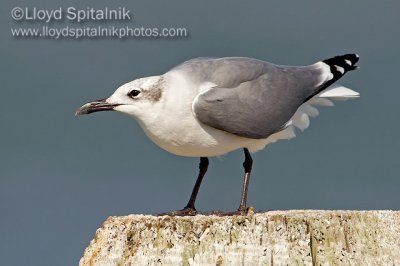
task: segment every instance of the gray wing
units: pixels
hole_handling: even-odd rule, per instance
[[[215,83],[215,87],[198,96],[193,106],[193,110],[199,121],[212,127],[245,137],[257,139],[265,138],[274,133],[282,130],[301,104],[311,95],[313,95],[321,84],[321,77],[323,70],[318,64],[304,67],[295,67],[279,66],[255,59],[245,58],[225,58],[217,59],[203,58],[189,61],[175,68],[175,70],[186,72],[196,83],[209,82]]]

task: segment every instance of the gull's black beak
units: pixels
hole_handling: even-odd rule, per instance
[[[78,109],[76,110],[75,115],[75,116],[89,114],[94,112],[105,111],[110,111],[115,109],[113,108],[117,106],[120,104],[111,104],[106,102],[106,99],[101,99],[103,100],[99,100],[87,103],[82,106]]]

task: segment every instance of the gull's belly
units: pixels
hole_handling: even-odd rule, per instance
[[[195,157],[200,157],[217,156],[222,155],[234,150],[245,147],[252,149],[253,146],[266,141],[264,140],[260,140],[244,138],[213,128],[201,123],[193,116],[187,117],[179,119],[159,121],[152,124],[139,123],[148,137],[156,144],[163,149],[171,153],[182,156]]]
[[[284,139],[290,139],[294,137],[293,129],[291,126],[270,136],[265,139],[255,139],[245,138],[210,127],[199,122],[193,117],[193,121],[183,121],[177,124],[172,122],[162,127],[158,126],[153,126],[140,124],[148,137],[157,145],[163,149],[175,155],[191,157],[206,157],[219,156],[235,150],[246,147],[252,152],[255,152],[264,149],[266,145]]]

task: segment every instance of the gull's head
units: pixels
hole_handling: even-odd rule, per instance
[[[143,114],[152,110],[157,103],[161,100],[163,91],[164,79],[162,76],[156,76],[152,77],[148,77],[135,80],[121,86],[108,98],[86,103],[76,111],[75,115],[80,115],[89,114],[94,112],[115,110],[137,118]]]

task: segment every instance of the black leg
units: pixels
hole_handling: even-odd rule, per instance
[[[247,197],[248,189],[252,167],[253,160],[247,148],[244,148],[245,158],[245,160],[243,164],[244,170],[245,171],[243,183],[243,188],[242,193],[241,202],[237,211],[241,213],[245,212],[246,210]]]
[[[195,184],[194,188],[193,188],[191,196],[185,208],[185,209],[188,208],[195,210],[195,203],[200,186],[205,175],[207,171],[209,163],[209,161],[207,157],[201,157],[200,159],[199,168],[199,172],[198,177]]]
[[[200,159],[199,168],[199,172],[198,177],[192,191],[191,196],[187,204],[184,208],[184,209],[167,213],[163,213],[159,215],[181,216],[194,215],[198,214],[195,208],[195,203],[200,186],[205,175],[207,171],[209,163],[209,161],[207,157],[201,157]]]
[[[247,148],[244,148],[245,157],[245,161],[243,162],[244,172],[243,188],[242,192],[241,201],[239,207],[236,211],[232,212],[228,212],[214,211],[213,214],[222,216],[239,215],[245,215],[247,214],[247,210],[246,206],[248,189],[253,160],[252,159],[250,154]]]

